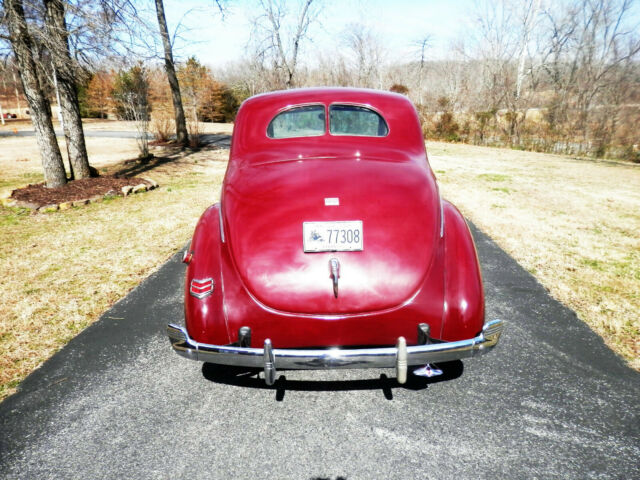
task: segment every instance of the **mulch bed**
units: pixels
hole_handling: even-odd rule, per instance
[[[150,187],[151,183],[141,178],[133,178],[117,177],[109,175],[82,179],[72,181],[61,187],[57,188],[47,188],[44,183],[29,185],[25,187],[17,189],[12,192],[11,198],[21,202],[39,206],[38,207],[55,204],[84,200],[95,196],[114,195],[122,195],[121,189],[126,186],[144,184]]]

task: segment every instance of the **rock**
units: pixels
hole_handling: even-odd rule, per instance
[[[154,180],[149,178],[143,177],[141,178],[146,181],[151,185],[148,188],[149,190],[157,188],[160,185]]]
[[[125,186],[120,189],[125,197],[129,195],[134,188],[133,186]],[[135,193],[134,191],[133,193]]]
[[[132,193],[136,193],[143,192],[147,191],[147,185],[145,184],[140,184],[133,187]]]
[[[56,211],[59,209],[59,205],[57,204],[53,204],[49,205],[46,205],[39,208],[38,211],[43,213],[47,213]]]
[[[61,210],[65,210],[69,209],[73,206],[72,203],[73,202],[63,202],[59,204],[59,209]]]
[[[14,201],[14,204],[10,206],[15,206],[23,208],[29,208],[27,209],[37,210],[39,206],[39,204],[30,202],[22,201]]]
[[[82,205],[86,205],[91,202],[90,201],[89,199],[85,199],[81,200],[73,201],[72,204],[75,207],[84,206]]]

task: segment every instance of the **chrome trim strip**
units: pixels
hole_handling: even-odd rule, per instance
[[[176,353],[189,359],[220,364],[250,367],[266,370],[265,356],[273,357],[274,373],[276,362],[279,369],[373,368],[397,368],[398,358],[398,347],[365,348],[361,349],[353,348],[311,349],[272,349],[254,348],[206,344],[197,342],[190,338],[185,328],[171,324],[167,327],[168,337]],[[504,328],[504,321],[494,320],[485,324],[480,334],[476,337],[460,341],[407,346],[407,366],[443,362],[486,354],[497,344]]]
[[[442,238],[444,234],[444,219],[443,202],[441,196],[439,192],[440,215],[440,238]]]
[[[225,243],[224,224],[223,225],[222,210],[222,206],[220,203],[218,208],[219,214],[220,232],[221,238],[222,243]]]

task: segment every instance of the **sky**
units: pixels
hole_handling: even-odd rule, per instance
[[[362,23],[374,30],[384,44],[390,60],[405,61],[418,59],[415,43],[426,35],[430,35],[432,46],[428,53],[431,58],[441,58],[450,45],[472,20],[475,0],[324,0],[324,8],[320,18],[321,24],[312,31],[313,43],[307,45],[303,54],[306,59],[312,59],[315,51],[321,50],[329,52],[338,46],[338,39],[350,23]],[[223,19],[221,14],[213,5],[213,0],[165,0],[165,9],[170,31],[174,31],[180,24],[174,47],[174,54],[179,60],[194,55],[202,62],[214,68],[220,68],[242,57],[249,38],[250,26],[250,17],[256,13],[255,2],[248,0],[227,0],[228,9]]]

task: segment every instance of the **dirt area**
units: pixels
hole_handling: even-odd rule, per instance
[[[121,188],[129,186],[135,186],[141,184],[149,187],[153,184],[145,179],[121,177],[113,175],[105,175],[97,177],[81,179],[70,182],[60,188],[47,188],[44,183],[33,184],[14,190],[10,198],[27,205],[33,209],[49,205],[90,199],[97,196],[114,195],[122,195]]]

